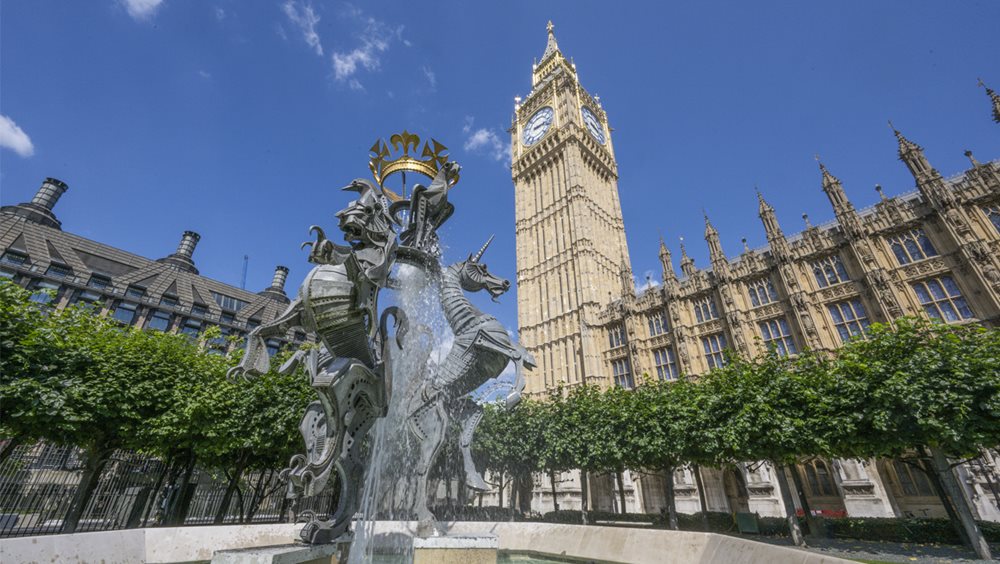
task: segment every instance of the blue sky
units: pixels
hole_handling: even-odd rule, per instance
[[[238,286],[244,253],[250,256],[247,289],[266,288],[276,263],[291,267],[290,283],[297,283],[309,266],[299,248],[311,223],[333,226],[332,214],[349,199],[338,188],[367,173],[367,151],[375,139],[405,129],[441,140],[463,166],[463,178],[452,197],[458,209],[445,230],[448,260],[458,260],[493,233],[498,235],[486,258],[495,273],[514,278],[513,192],[506,152],[514,96],[528,93],[532,60],[544,51],[546,20],[553,19],[562,51],[576,61],[583,86],[600,97],[610,117],[621,177],[619,185],[633,266],[640,283],[647,271],[659,276],[656,249],[661,231],[676,255],[680,235],[699,266],[707,265],[701,211],[705,208],[718,228],[727,254],[739,254],[744,236],[752,247],[764,243],[753,188],[758,184],[789,233],[801,230],[804,211],[814,224],[832,218],[812,155],[819,153],[859,208],[876,201],[875,182],[893,196],[914,185],[897,157],[887,119],[926,148],[931,161],[945,176],[966,169],[965,148],[984,161],[1000,157],[1000,127],[991,121],[988,100],[976,77],[1000,90],[1000,3],[994,1],[766,2],[552,2],[356,3],[309,1],[164,0],[6,1],[0,5],[0,188],[4,205],[28,200],[46,175],[60,178],[71,186],[56,209],[65,229],[154,259],[172,252],[183,230],[192,229],[203,235],[194,257],[202,273]],[[509,293],[499,306],[481,302],[511,328],[516,327],[516,299]]]

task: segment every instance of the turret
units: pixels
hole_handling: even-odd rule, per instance
[[[200,239],[200,235],[193,231],[184,231],[180,241],[175,252],[163,258],[157,260],[157,262],[166,263],[188,272],[198,274],[198,270],[195,266],[193,259],[193,253]]]
[[[984,84],[981,78],[978,82],[979,86],[985,88],[985,90],[992,103],[992,112],[993,118],[996,123],[1000,123],[1000,93],[996,92]]]
[[[776,254],[784,254],[787,250],[787,244],[782,230],[777,220],[774,209],[763,197],[758,189],[757,195],[759,206],[758,208],[759,216],[765,228],[766,236],[772,251]]]
[[[685,246],[682,238],[680,243],[681,253],[681,259],[680,264],[683,275],[687,277],[691,277],[695,275],[696,271],[694,260],[687,255]]]
[[[822,177],[822,188],[829,200],[832,206],[836,216],[848,235],[856,237],[860,235],[860,224],[854,207],[847,197],[840,180],[829,172],[822,162],[818,162]]]
[[[671,254],[669,250],[666,246],[662,237],[660,237],[659,253],[658,253],[661,264],[663,281],[665,283],[676,280],[676,274],[673,267]]]
[[[713,269],[717,275],[722,275],[726,271],[728,264],[725,254],[721,246],[719,234],[710,221],[706,213],[704,214],[705,226],[705,231],[704,236],[709,248],[710,259]]]
[[[920,192],[932,206],[939,209],[950,206],[954,200],[951,193],[946,188],[939,172],[931,166],[925,155],[922,147],[908,139],[890,123],[889,125],[897,139],[899,159],[905,164],[914,178]]]
[[[61,223],[56,217],[53,211],[55,205],[68,188],[67,184],[55,178],[46,178],[42,183],[31,201],[19,204],[0,208],[0,212],[24,217],[29,221],[57,229],[61,229]]]

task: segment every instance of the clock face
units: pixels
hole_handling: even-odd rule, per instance
[[[591,134],[600,144],[605,144],[605,137],[603,129],[600,122],[596,116],[592,113],[590,109],[584,106],[581,110],[584,123]]]
[[[522,141],[525,146],[529,146],[535,143],[546,133],[552,122],[554,113],[552,107],[543,107],[534,114],[525,124],[522,137]]]

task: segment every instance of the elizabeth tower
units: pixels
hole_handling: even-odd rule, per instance
[[[613,299],[634,291],[617,183],[618,174],[607,116],[598,98],[591,96],[580,84],[575,65],[561,53],[549,21],[547,45],[540,61],[533,68],[531,93],[524,99],[517,98],[512,128],[512,174],[515,187],[519,341],[535,356],[538,367],[527,374],[527,390],[531,395],[546,393],[562,383],[572,386],[584,382],[608,385],[612,382],[602,359],[602,332],[594,327],[599,310]]]

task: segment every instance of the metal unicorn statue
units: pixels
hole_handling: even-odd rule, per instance
[[[303,363],[319,398],[305,410],[300,426],[306,453],[294,456],[282,476],[287,479],[289,499],[317,495],[339,484],[336,506],[327,519],[312,517],[300,533],[304,542],[329,543],[348,535],[352,519],[359,509],[362,484],[373,453],[364,448],[366,436],[378,419],[387,415],[394,366],[391,360],[399,355],[410,328],[406,312],[395,306],[379,311],[378,300],[381,289],[395,287],[391,272],[396,261],[422,270],[426,280],[438,285],[440,306],[454,334],[454,344],[442,363],[421,368],[412,396],[402,399],[407,430],[417,444],[412,479],[414,488],[411,512],[424,526],[435,521],[427,503],[427,475],[437,459],[452,418],[461,426],[460,446],[468,487],[479,491],[489,488],[474,465],[469,446],[483,411],[473,392],[492,380],[494,390],[506,389],[506,408],[514,409],[524,387],[523,370],[534,368],[534,360],[525,349],[511,340],[503,325],[474,307],[464,293],[486,290],[494,300],[508,290],[511,283],[490,273],[481,260],[492,238],[467,260],[442,268],[438,230],[455,211],[447,196],[459,179],[460,167],[443,153],[448,149],[434,140],[424,143],[418,159],[419,136],[404,131],[372,145],[369,166],[375,180],[356,179],[343,189],[359,195],[336,215],[346,245],[330,241],[321,227],[310,227],[317,240],[302,244],[310,249],[308,260],[316,265],[306,276],[288,309],[272,322],[254,329],[248,336],[245,356],[229,373],[230,378],[251,378],[269,370],[270,362],[265,341],[299,327],[312,335],[320,348],[298,352],[279,369],[288,372]],[[432,179],[429,186],[415,185],[407,198],[384,185],[389,176],[414,172]],[[515,382],[500,382],[496,379],[510,362],[514,362]],[[390,147],[403,154],[392,160]],[[389,318],[396,330],[390,337]]]

